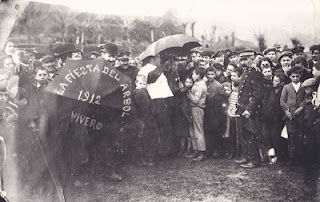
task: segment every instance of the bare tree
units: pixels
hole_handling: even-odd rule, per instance
[[[260,52],[264,52],[262,51],[266,49],[266,45],[265,42],[266,44],[265,37],[264,35],[260,33],[261,34],[255,34],[255,36],[258,42],[258,47],[259,45]]]
[[[299,39],[295,37],[294,37],[290,38],[290,39],[294,47],[301,46],[301,43]]]
[[[192,22],[191,25],[192,37],[194,37],[194,27],[196,23],[197,22]]]

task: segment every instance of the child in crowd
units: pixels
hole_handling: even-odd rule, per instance
[[[320,141],[318,136],[317,138],[317,130],[314,130],[314,125],[316,121],[320,118],[319,115],[314,108],[312,101],[316,92],[316,79],[314,78],[310,78],[306,80],[301,84],[301,88],[303,88],[305,93],[305,97],[302,105],[303,107],[303,130],[305,142],[306,165],[309,167],[314,166],[318,166],[319,162],[318,160],[319,158],[318,154],[320,149],[319,145]]]
[[[136,88],[133,92],[133,98],[137,108],[137,112],[138,130],[138,135],[140,142],[140,158],[142,165],[150,166],[154,166],[157,149],[157,143],[155,121],[152,115],[152,106],[151,99],[146,88],[147,82],[147,78],[143,75],[137,75],[135,83],[136,83]]]
[[[285,156],[285,148],[281,145],[285,145],[284,140],[281,136],[281,131],[284,127],[284,123],[283,119],[284,113],[280,105],[280,98],[281,94],[284,84],[284,80],[285,78],[283,74],[277,74],[273,76],[272,85],[272,89],[266,88],[267,89],[265,93],[263,101],[262,116],[262,132],[265,139],[264,144],[265,142],[265,148],[268,156],[271,164],[276,163],[279,156],[282,160]]]
[[[217,63],[213,64],[213,66],[216,70],[216,77],[215,79],[220,83],[222,83],[226,81],[226,79],[224,75],[223,74],[223,67],[220,63]]]
[[[286,85],[285,85],[282,91],[280,99],[280,104],[285,114],[286,120],[285,119],[288,135],[288,149],[289,161],[286,165],[291,166],[297,163],[297,160],[301,160],[302,150],[303,142],[301,129],[301,113],[303,109],[300,105],[302,104],[304,97],[304,92],[301,88],[301,81],[300,83],[301,73],[302,69],[296,65],[287,72],[287,74],[292,82]]]
[[[225,72],[223,72],[223,74],[226,79],[225,81],[227,82],[231,82],[231,72],[236,68],[238,68],[233,64],[228,64],[228,65]]]
[[[207,90],[206,107],[204,111],[205,112],[204,117],[204,125],[205,135],[207,150],[207,155],[212,155],[215,159],[221,155],[222,136],[221,131],[223,130],[221,124],[221,119],[223,119],[220,114],[221,110],[219,109],[221,100],[221,96],[224,92],[222,84],[215,80],[216,74],[216,69],[211,66],[206,69],[207,86]]]
[[[190,104],[192,117],[192,125],[190,128],[190,134],[193,147],[194,151],[193,156],[193,161],[201,161],[205,160],[205,155],[206,147],[204,135],[203,120],[204,122],[204,110],[207,93],[207,87],[205,81],[203,80],[206,74],[206,70],[203,68],[196,68],[193,72],[192,76],[194,83],[193,87],[191,89],[187,94],[188,99],[190,100]]]
[[[186,93],[192,88],[193,82],[192,78],[190,77],[186,77],[183,82],[183,87],[179,89],[181,90],[174,96],[177,100],[176,104],[177,102],[175,117],[175,132],[176,136],[180,138],[180,150],[178,154],[178,156],[186,155],[187,156],[191,154],[192,150],[189,128],[192,123],[191,110],[189,106],[189,102]]]
[[[241,145],[239,141],[240,138],[238,137],[237,128],[237,119],[236,115],[238,100],[238,82],[242,73],[242,69],[240,68],[236,68],[230,72],[231,86],[231,92],[229,97],[228,116],[227,122],[229,125],[227,128],[225,135],[228,139],[227,147],[228,151],[228,158],[231,159],[235,157],[235,156],[240,158],[241,154]]]

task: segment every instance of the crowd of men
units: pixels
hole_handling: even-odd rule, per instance
[[[189,50],[187,55],[175,54],[168,54],[164,51],[156,55],[145,58],[141,61],[131,58],[128,51],[118,52],[118,48],[115,44],[109,43],[99,45],[96,51],[91,52],[89,58],[84,58],[83,53],[73,44],[56,44],[51,47],[52,54],[37,58],[35,53],[18,50],[13,41],[8,41],[0,60],[0,100],[5,107],[1,107],[2,120],[16,121],[20,118],[28,128],[36,132],[48,131],[41,126],[53,127],[45,123],[50,119],[47,101],[48,97],[43,90],[57,76],[67,60],[87,60],[103,58],[134,82],[136,88],[132,93],[137,109],[134,115],[133,124],[129,124],[124,133],[130,133],[135,137],[134,141],[139,142],[137,150],[140,165],[155,166],[160,156],[176,154],[180,157],[189,158],[196,163],[211,158],[223,158],[234,159],[242,168],[253,168],[260,167],[262,162],[276,163],[284,162],[289,166],[301,164],[314,168],[320,166],[320,139],[318,130],[320,126],[320,113],[319,109],[320,91],[319,81],[320,77],[320,45],[314,45],[310,47],[311,58],[308,58],[303,46],[297,46],[290,50],[282,50],[278,47],[269,47],[261,53],[251,50],[236,52],[229,50],[223,50],[216,52],[196,48]],[[63,132],[71,131],[75,134],[70,143],[78,142],[76,150],[69,160],[71,173],[75,174],[78,167],[92,160],[87,149],[86,134],[69,124],[64,128],[58,125]],[[115,151],[109,151],[113,143],[105,145],[99,142],[105,151],[99,152],[109,179],[120,181],[122,178],[116,166],[117,156]],[[23,96],[22,90],[18,93],[12,89],[25,89],[29,96]],[[28,110],[24,114],[20,109],[28,105]],[[68,106],[59,106],[61,111]]]

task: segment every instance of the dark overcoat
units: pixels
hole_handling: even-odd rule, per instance
[[[261,125],[259,119],[259,112],[262,102],[264,94],[264,78],[261,72],[259,72],[254,69],[244,71],[240,78],[239,85],[238,106],[237,113],[241,115],[246,110],[250,112],[251,114],[250,118],[247,119],[243,119],[244,123],[244,127],[249,131],[255,134],[261,134]]]

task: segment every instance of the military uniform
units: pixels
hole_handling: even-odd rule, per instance
[[[248,162],[252,162],[254,164],[259,164],[259,156],[258,145],[259,137],[261,133],[261,125],[259,121],[258,115],[259,107],[262,101],[263,97],[264,86],[263,81],[264,81],[263,76],[261,73],[252,68],[252,69],[245,70],[240,79],[239,84],[239,89],[238,106],[237,113],[242,115],[244,111],[248,111],[251,114],[249,118],[242,116],[239,119],[241,130],[240,136],[242,140],[243,150],[244,156]]]

